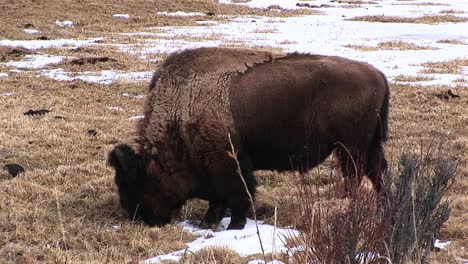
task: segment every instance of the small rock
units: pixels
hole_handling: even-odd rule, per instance
[[[41,36],[36,38],[39,40],[48,40],[50,39],[46,36]]]
[[[207,11],[206,16],[215,16],[215,13],[213,12],[208,12]]]
[[[12,163],[14,164],[7,164],[2,168],[7,171],[13,177],[15,177],[21,173],[24,173],[25,171],[25,170],[21,165]]]
[[[31,23],[28,23],[24,25],[24,28],[32,28],[35,26]]]
[[[54,116],[54,119],[64,119],[62,120],[67,119],[65,117],[61,116],[56,115],[58,116]]]
[[[43,115],[52,111],[45,109],[33,110],[31,109],[29,110],[23,114],[26,115]]]
[[[88,135],[95,137],[96,137],[98,133],[95,129],[91,129],[87,131]]]
[[[90,64],[95,64],[98,62],[105,62],[109,61],[114,62],[117,60],[109,57],[83,57],[85,58],[80,58],[74,59],[70,62],[73,64],[79,65]]]
[[[452,98],[460,98],[460,96],[456,94],[453,93],[452,90],[449,89],[447,92],[448,95]]]

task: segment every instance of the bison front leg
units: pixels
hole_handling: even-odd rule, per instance
[[[239,166],[235,163],[234,169],[231,173],[232,184],[231,195],[227,199],[228,205],[231,210],[231,221],[227,229],[243,229],[246,222],[246,217],[251,206],[251,202],[250,198],[254,199],[256,188],[256,181],[253,174],[253,167],[249,155],[240,149],[237,158]]]
[[[226,208],[225,203],[221,201],[209,201],[209,207],[207,212],[201,224],[201,228],[208,229],[208,228],[212,228],[217,225],[224,215]]]
[[[231,221],[227,228],[227,230],[243,229],[246,223],[246,217],[249,210],[250,204],[249,199],[248,199],[246,194],[238,194],[240,195],[233,196],[229,198],[229,202],[231,210]]]
[[[222,151],[216,153],[212,153],[214,158],[207,167],[207,169],[213,184],[216,188],[217,196],[222,197],[221,200],[225,201],[225,207],[230,208],[231,212],[231,223],[229,224],[228,229],[242,229],[246,223],[246,219],[250,206],[250,201],[248,193],[254,198],[256,184],[252,169],[251,161],[248,155],[240,149],[236,158],[238,162],[239,167],[235,159],[227,154],[226,149],[223,148]],[[220,214],[216,213],[218,205],[211,207],[211,203],[207,216],[208,219],[215,220],[215,216]]]

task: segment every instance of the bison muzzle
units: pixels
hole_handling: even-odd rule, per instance
[[[389,90],[385,76],[371,65],[339,57],[295,53],[289,54],[277,54],[249,49],[199,48],[173,53],[160,64],[151,81],[144,108],[145,118],[138,122],[136,137],[128,143],[118,145],[110,152],[108,160],[115,170],[115,181],[117,185],[121,204],[127,211],[130,219],[142,219],[146,224],[160,226],[170,222],[173,214],[179,210],[188,199],[197,198],[209,200],[209,209],[203,221],[203,226],[210,226],[218,222],[227,208],[231,210],[231,222],[227,229],[243,229],[250,205],[247,191],[241,180],[236,162],[228,153],[231,149],[229,135],[238,154],[237,158],[249,192],[254,196],[256,183],[253,170],[306,170],[314,167],[334,152],[340,162],[343,176],[360,182],[362,175],[367,175],[378,192],[381,188],[380,177],[386,165],[382,144],[387,139]]]

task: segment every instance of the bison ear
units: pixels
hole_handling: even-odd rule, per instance
[[[117,146],[109,153],[108,158],[108,164],[115,168],[116,172],[121,172],[127,176],[132,170],[137,169],[141,166],[141,156],[135,153],[135,152],[128,144],[122,144]]]

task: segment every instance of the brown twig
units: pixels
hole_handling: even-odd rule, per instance
[[[262,253],[265,263],[267,263],[266,257],[258,226],[257,216],[256,215],[256,211],[254,203],[253,198],[244,179],[241,169],[240,164],[237,157],[237,152],[234,147],[231,138],[230,134],[228,134],[228,137],[231,148],[231,151],[227,151],[228,155],[235,160],[237,166],[237,170],[238,174],[240,177],[246,191],[248,195],[251,205],[252,209],[258,237]]]

